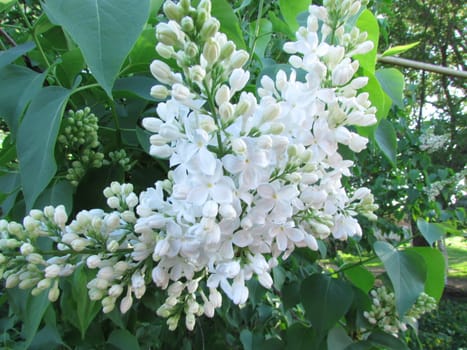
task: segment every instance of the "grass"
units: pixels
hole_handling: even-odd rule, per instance
[[[448,277],[467,278],[467,239],[463,237],[458,236],[456,237],[451,237],[446,239],[446,245],[448,253],[449,268],[448,273]]]
[[[467,238],[458,236],[447,238],[445,242],[447,250],[449,266],[448,273],[448,277],[463,278],[467,278]],[[346,253],[340,252],[341,258],[346,262],[352,263],[356,263],[360,261],[359,257]],[[366,263],[365,262],[365,266],[372,268],[381,268],[382,266],[381,262],[377,258]],[[366,257],[362,257],[363,260]]]

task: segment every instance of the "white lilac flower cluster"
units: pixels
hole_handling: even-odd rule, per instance
[[[366,77],[354,77],[359,64],[351,56],[369,51],[373,44],[351,24],[363,5],[358,0],[324,1],[324,7],[311,6],[306,26],[298,29],[297,41],[285,44],[293,69],[287,73],[281,69],[274,78],[263,76],[257,97],[248,90],[249,72],[243,69],[249,57],[220,31],[220,22],[211,16],[210,0],[201,0],[195,9],[188,0],[181,0],[178,4],[166,0],[163,10],[170,21],[157,25],[157,51],[164,60],[155,60],[149,68],[159,83],[151,89],[151,95],[160,99],[171,98],[157,106],[157,117],[144,118],[143,126],[152,133],[150,153],[154,156],[169,159],[171,170],[167,180],[157,182],[137,197],[131,185],[114,183],[104,191],[111,214],[99,209],[80,212],[70,225],[63,207],[48,207],[43,211],[33,210],[22,224],[0,222],[0,249],[14,259],[0,255],[0,263],[7,287],[33,288],[34,294],[48,289],[51,301],[58,298],[58,278],[69,275],[79,266],[97,270],[96,277],[88,283],[90,299],[102,301],[103,312],[110,312],[119,300],[121,313],[130,310],[134,298],[141,299],[150,283],[167,292],[167,297],[156,313],[166,318],[170,329],[176,329],[183,314],[186,327],[192,331],[199,315],[211,317],[222,303],[222,293],[236,304],[246,303],[249,293],[246,282],[255,276],[266,289],[272,287],[271,269],[293,252],[296,247],[318,248],[318,240],[332,238],[340,240],[363,235],[356,217],[360,214],[375,219],[373,197],[368,188],[360,188],[348,194],[342,183],[342,177],[351,175],[352,162],[343,158],[339,151],[340,144],[357,153],[366,147],[367,139],[352,131],[353,126],[367,126],[377,121],[367,93],[357,91],[368,83]],[[37,237],[48,237],[52,242],[52,251],[40,250]],[[170,67],[168,62],[177,62],[177,68]]]
[[[434,298],[422,292],[415,303],[405,315],[401,319],[396,310],[395,293],[388,291],[384,285],[371,291],[372,303],[371,311],[365,311],[364,316],[370,324],[375,326],[386,332],[398,337],[400,331],[405,332],[407,329],[407,324],[416,327],[418,319],[424,314],[435,310],[437,306]]]
[[[450,135],[448,134],[436,135],[432,129],[429,129],[422,133],[419,139],[420,143],[420,149],[423,151],[427,151],[428,153],[432,153],[445,148],[450,141]]]
[[[196,9],[187,1],[165,3],[164,10],[170,22],[157,25],[157,52],[168,61],[175,60],[178,66],[174,68],[164,61],[156,60],[151,64],[151,72],[160,83],[152,88],[152,96],[159,98],[171,97],[157,106],[157,117],[144,118],[143,126],[152,133],[150,151],[153,156],[169,159],[172,168],[169,179],[142,193],[137,211],[139,218],[134,230],[146,238],[147,250],[157,264],[152,273],[153,281],[162,289],[168,288],[168,300],[159,310],[159,314],[169,318],[169,324],[176,325],[180,316],[180,304],[185,305],[186,325],[190,330],[194,325],[194,316],[203,312],[210,317],[220,304],[219,289],[237,305],[247,302],[248,292],[245,282],[255,275],[264,287],[270,288],[273,282],[270,272],[280,257],[285,258],[297,247],[318,248],[317,239],[333,238],[342,240],[363,234],[356,218],[357,212],[373,219],[376,207],[369,189],[359,188],[349,197],[341,182],[342,176],[350,176],[351,161],[345,160],[338,151],[339,144],[347,145],[355,153],[365,148],[367,139],[350,130],[351,126],[365,126],[375,123],[375,108],[371,106],[367,93],[358,93],[358,89],[366,85],[367,77],[354,78],[359,63],[351,56],[367,52],[374,46],[357,28],[346,29],[347,21],[360,11],[361,1],[325,1],[327,7],[311,6],[307,26],[297,30],[297,41],[285,44],[285,51],[291,54],[290,63],[294,67],[289,74],[280,69],[274,80],[265,75],[258,90],[259,99],[245,90],[250,73],[242,68],[248,58],[247,52],[240,50],[219,31],[220,23],[210,15],[210,1],[202,0]],[[203,279],[210,292],[209,297],[204,296],[199,285]],[[300,80],[296,71],[304,72],[304,79]]]
[[[447,187],[454,187],[452,191],[450,191],[452,194],[451,198],[449,198],[451,203],[455,204],[458,199],[466,195],[467,193],[466,179],[467,175],[467,168],[464,169],[456,173],[452,176],[446,179],[437,181],[432,183],[424,188],[424,191],[428,197],[429,201],[436,201],[436,199],[443,191]]]

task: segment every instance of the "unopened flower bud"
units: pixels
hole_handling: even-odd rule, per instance
[[[30,263],[36,265],[41,265],[45,263],[44,259],[43,258],[40,254],[36,253],[29,253],[31,254],[27,255],[26,260]]]
[[[97,255],[90,255],[86,260],[86,264],[90,269],[94,269],[99,267],[101,263],[101,258]]]
[[[159,60],[155,60],[151,63],[150,68],[150,70],[154,77],[159,81],[165,84],[171,84],[173,81],[173,74],[170,68],[165,62]]]
[[[169,93],[169,91],[166,86],[160,85],[154,85],[156,86],[152,86],[150,91],[150,95],[155,98],[155,99],[164,100],[168,97]]]
[[[264,108],[263,113],[263,120],[264,122],[268,121],[272,121],[277,118],[280,114],[281,110],[280,105],[276,103],[272,104],[269,104]]]
[[[220,49],[219,45],[215,39],[209,38],[204,45],[203,51],[203,55],[208,63],[212,65],[215,61],[216,62],[220,55]]]
[[[232,104],[228,102],[224,103],[219,107],[219,113],[223,121],[231,121],[234,116],[234,108]]]
[[[78,252],[82,251],[86,248],[89,243],[86,239],[82,238],[79,238],[72,241],[71,244],[72,249]]]
[[[222,46],[220,56],[220,60],[230,60],[231,57],[235,50],[235,45],[232,41],[228,41]]]
[[[162,57],[166,59],[170,59],[171,58],[175,55],[175,51],[173,47],[171,46],[166,45],[160,42],[158,42],[156,46],[156,52]]]
[[[130,287],[128,287],[128,291],[126,296],[123,298],[122,299],[120,305],[120,311],[123,315],[124,314],[131,308],[133,301],[132,294],[131,296],[131,291]]]
[[[166,15],[168,19],[177,21],[178,22],[181,20],[184,14],[182,8],[177,5],[172,1],[169,0],[164,2],[163,9],[164,14]]]
[[[219,106],[229,101],[230,101],[231,94],[230,89],[227,85],[223,85],[216,91],[215,100],[217,105]]]
[[[125,201],[127,205],[129,208],[133,208],[137,206],[138,202],[138,198],[135,193],[131,193],[126,197]]]
[[[54,220],[57,225],[61,227],[64,227],[68,219],[67,212],[66,214],[65,207],[62,205],[60,205],[55,208],[54,216]]]
[[[157,25],[156,30],[156,37],[158,41],[166,45],[170,46],[174,46],[178,44],[178,37],[177,33],[174,29],[173,26],[167,23],[161,23]]]
[[[186,16],[182,18],[181,22],[181,26],[183,30],[183,31],[188,33],[194,30],[194,23],[192,18],[188,16]]]
[[[248,53],[244,50],[238,50],[233,53],[230,60],[230,65],[233,69],[240,68],[248,61],[249,57]]]
[[[107,198],[107,202],[106,200],[108,206],[113,209],[118,209],[120,206],[120,201],[118,197],[114,196]]]
[[[218,31],[220,27],[220,23],[216,18],[212,17],[209,17],[204,23],[201,29],[200,34],[201,38],[205,39],[212,38]]]
[[[115,240],[112,240],[108,242],[106,246],[107,251],[111,252],[112,253],[117,251],[119,247],[119,243]]]
[[[23,243],[20,248],[20,251],[23,256],[26,256],[30,254],[34,251],[34,247],[29,243]]]
[[[17,286],[19,284],[20,280],[18,275],[16,274],[12,274],[8,276],[5,283],[5,287],[8,288],[13,288]]]
[[[192,58],[196,57],[199,51],[198,45],[192,42],[187,42],[185,46],[184,51],[187,57]]]

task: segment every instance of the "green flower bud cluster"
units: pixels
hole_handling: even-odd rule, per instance
[[[90,300],[101,300],[103,312],[109,312],[113,310],[117,301],[126,288],[128,293],[120,301],[120,310],[125,313],[132,305],[133,296],[138,299],[142,297],[146,290],[144,259],[152,250],[140,243],[141,247],[132,247],[139,240],[135,231],[136,216],[134,209],[139,202],[131,184],[121,184],[114,182],[105,190],[107,198],[118,202],[118,211],[107,213],[99,209],[79,212],[75,218],[67,226],[68,218],[64,206],[48,206],[41,211],[34,209],[24,219],[22,224],[0,220],[0,278],[4,278],[6,288],[30,289],[33,296],[47,291],[49,301],[56,301],[60,297],[59,278],[71,275],[78,266],[98,270],[96,277],[87,284]],[[50,251],[43,251],[45,240],[49,240]]]
[[[132,171],[131,170],[133,166],[134,166],[135,162],[132,162],[130,157],[129,157],[124,149],[120,149],[122,150],[111,151],[108,155],[110,159],[111,163],[120,165],[124,170],[126,172]]]
[[[74,111],[69,111],[67,115],[62,122],[61,131],[58,137],[58,144],[63,153],[65,154],[68,168],[66,178],[76,187],[79,182],[86,173],[87,169],[92,168],[98,168],[103,165],[104,155],[96,149],[101,145],[98,138],[98,119],[91,111],[88,106],[82,110]]]
[[[372,302],[373,302],[371,310],[364,312],[364,317],[368,320],[370,324],[379,328],[383,331],[391,334],[397,338],[401,330],[403,332],[407,330],[407,325],[416,326],[417,320],[419,318],[425,313],[433,311],[437,306],[435,299],[425,293],[421,293],[417,300],[410,310],[402,318],[397,314],[396,305],[395,294],[387,290],[386,287],[383,286],[371,291]]]

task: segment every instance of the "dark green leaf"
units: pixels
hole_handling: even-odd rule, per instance
[[[404,315],[412,306],[421,293],[424,291],[424,284],[426,277],[426,273],[423,258],[414,252],[406,251],[399,252],[387,242],[377,241],[374,245],[375,252],[383,263],[390,280],[394,289],[396,300],[396,307],[400,316]]]
[[[81,52],[79,48],[75,48],[66,52],[61,56],[62,62],[56,66],[56,73],[58,78],[62,84],[71,89],[73,85],[78,74],[85,68],[85,64],[84,59]]]
[[[82,340],[85,337],[87,329],[101,308],[100,302],[89,300],[87,284],[92,279],[94,274],[90,271],[85,269],[83,265],[80,265],[74,272],[72,277],[71,292],[71,300],[66,301],[72,308],[74,304],[74,310],[68,310],[68,312],[72,311],[72,315],[67,315],[68,319],[73,318],[73,324],[79,329]]]
[[[40,90],[47,73],[40,74],[21,66],[9,65],[1,69],[0,70],[0,117],[5,120],[12,134],[13,138],[16,138],[17,130],[21,116],[22,116],[27,105],[31,100]]]
[[[286,341],[286,345],[285,350],[309,350],[315,347],[316,339],[313,330],[302,325],[302,324],[296,323],[287,329]]]
[[[297,16],[301,13],[307,10],[310,5],[310,0],[296,0],[292,1],[288,0],[280,0],[279,3],[280,9],[282,16],[292,32],[295,32],[299,27],[297,20]]]
[[[28,211],[33,207],[34,203],[40,194],[47,186],[52,178],[55,174],[57,168],[54,156],[54,152],[55,144],[59,129],[64,107],[71,91],[60,87],[51,86],[43,89],[34,97],[26,113],[18,131],[17,151],[20,164],[20,172],[26,206]]]
[[[361,266],[357,265],[357,266],[351,268],[344,271],[345,276],[357,287],[366,293],[368,293],[374,284],[375,278],[372,273]]]
[[[58,345],[62,345],[63,341],[59,332],[57,328],[47,325],[38,332],[34,338],[33,342],[31,343],[30,350],[56,349]]]
[[[404,103],[403,99],[404,95],[404,87],[405,83],[403,74],[398,70],[394,68],[388,68],[384,69],[378,69],[375,73],[376,77],[380,83],[385,93],[391,98],[393,103],[399,107],[404,109]]]
[[[383,56],[391,56],[400,54],[405,52],[411,49],[416,46],[421,42],[418,41],[416,42],[404,45],[400,45],[392,47],[391,47],[385,51],[382,55]]]
[[[93,75],[109,96],[114,82],[126,57],[138,38],[149,15],[149,0],[138,1],[124,0],[118,2],[110,0],[87,0],[75,1],[47,0],[43,5],[45,11],[51,21],[63,27],[80,48],[87,63]]]
[[[336,326],[330,330],[327,340],[327,345],[329,350],[344,350],[348,345],[352,344],[352,340],[347,334],[345,330],[340,326]]]
[[[0,68],[2,68],[7,65],[15,61],[15,60],[31,50],[35,47],[35,46],[34,42],[28,42],[14,47],[8,50],[2,51],[0,51]]]
[[[347,282],[321,274],[314,274],[303,281],[301,288],[301,300],[306,312],[306,317],[317,331],[321,336],[334,326],[346,313],[352,304],[353,296],[353,291],[351,287]]]
[[[421,218],[420,217],[417,221],[417,226],[423,236],[428,243],[433,247],[433,243],[441,239],[445,234],[446,233],[443,227],[439,224],[434,223],[430,223]]]
[[[364,31],[368,33],[368,40],[371,40],[373,42],[374,46],[372,50],[364,54],[355,55],[354,58],[359,61],[361,67],[370,72],[373,73],[375,72],[375,68],[377,57],[377,52],[379,37],[379,27],[378,22],[372,12],[368,10],[364,10],[360,15],[358,19],[356,24],[360,31]]]
[[[139,350],[140,348],[137,338],[127,330],[123,329],[117,329],[112,332],[109,337],[107,343],[113,345],[118,349],[125,350]]]
[[[290,309],[294,307],[299,303],[300,303],[300,286],[301,286],[299,282],[290,282],[292,283],[287,283],[283,285],[282,291],[282,301],[285,309]]]
[[[216,0],[212,2],[212,15],[217,18],[221,22],[221,26],[220,30],[227,35],[228,38],[234,42],[239,49],[246,49],[246,45],[243,37],[243,33],[241,29],[240,23],[231,6],[227,0]]]
[[[25,348],[27,348],[34,338],[36,334],[41,321],[47,308],[50,304],[50,301],[48,299],[48,292],[44,292],[36,296],[29,295],[27,300],[25,312],[25,318],[23,321],[23,328],[22,332],[25,339]]]
[[[118,96],[118,92],[129,93],[140,98],[150,101],[157,101],[150,94],[151,87],[157,83],[155,79],[147,77],[141,76],[133,76],[131,77],[121,78],[116,81],[113,90],[115,96]]]
[[[3,200],[1,202],[1,218],[7,215],[13,207],[17,196],[20,190],[21,182],[21,178],[19,173],[8,173],[0,176],[0,193],[4,194]]]
[[[396,166],[397,144],[397,138],[395,130],[391,122],[385,119],[384,119],[379,122],[375,135],[376,142],[378,146],[383,153],[393,166]]]
[[[57,206],[61,204],[64,205],[66,210],[69,215],[71,211],[73,203],[73,194],[74,188],[69,181],[61,180],[55,183],[54,183],[43,191],[36,201],[34,207],[38,209],[41,209],[48,205]]]
[[[243,329],[240,333],[240,340],[243,346],[243,350],[255,350],[260,348],[262,344],[263,340],[261,334],[252,333],[252,332],[246,329]]]
[[[425,292],[434,298],[439,301],[443,293],[444,288],[445,284],[445,265],[446,265],[444,256],[439,250],[435,248],[423,247],[413,247],[406,250],[411,251],[416,253],[421,256],[424,260],[426,267],[426,273]]]
[[[381,347],[385,349],[392,350],[409,350],[407,344],[403,341],[387,333],[377,330],[371,333],[367,340],[376,346]]]

